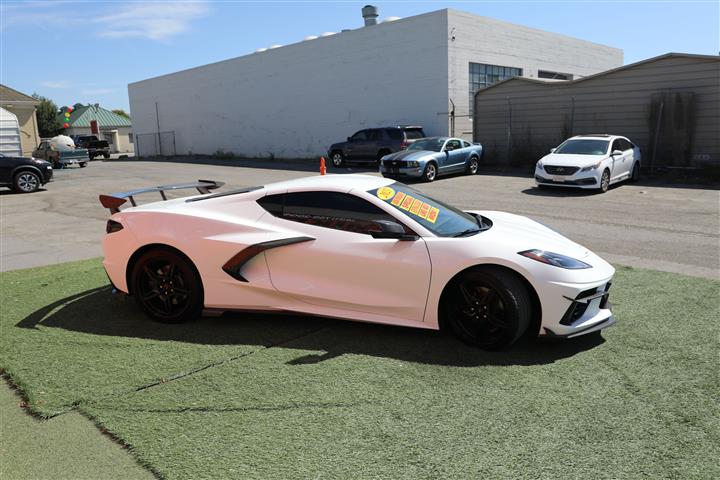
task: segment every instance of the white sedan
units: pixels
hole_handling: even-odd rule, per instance
[[[608,291],[614,272],[613,267],[592,252],[529,218],[496,211],[461,211],[399,182],[375,176],[329,174],[256,187],[213,193],[219,182],[205,181],[156,187],[100,196],[101,203],[112,212],[103,242],[105,268],[115,290],[134,295],[139,305],[151,318],[165,322],[182,322],[199,316],[203,310],[289,311],[345,319],[431,329],[449,327],[463,340],[486,349],[505,348],[523,335],[568,338],[599,331],[615,322],[608,301]],[[166,191],[183,188],[198,188],[200,195],[135,206],[135,197],[141,193]],[[133,206],[119,211],[128,200]]]
[[[535,181],[539,187],[551,185],[592,189],[597,189],[603,193],[607,191],[610,185],[629,179],[634,181],[639,178],[641,163],[641,156],[640,149],[626,138],[620,136],[601,134],[603,135],[583,135],[572,137],[553,149],[537,163],[535,171]]]

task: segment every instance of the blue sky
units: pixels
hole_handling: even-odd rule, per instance
[[[127,83],[250,53],[258,48],[297,42],[309,35],[362,26],[361,7],[369,1],[190,1],[170,2],[106,1],[22,1],[0,0],[0,82],[28,94],[36,92],[53,99],[59,106],[78,102],[99,103],[107,108],[128,108]],[[720,0],[702,1],[512,1],[441,1],[411,1],[371,2],[379,7],[380,19],[390,16],[404,17],[448,7],[580,38],[624,49],[626,64],[671,51],[716,55],[720,49]]]

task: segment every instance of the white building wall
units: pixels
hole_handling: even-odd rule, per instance
[[[600,72],[623,65],[623,50],[549,32],[455,10],[448,10],[449,94],[456,105],[456,123],[455,134],[468,139],[472,138],[472,122],[468,116],[470,108],[469,85],[469,62],[518,68],[522,68],[524,77],[537,78],[538,69],[573,74],[576,78]]]
[[[366,127],[405,124],[422,124],[428,136],[447,133],[447,118],[439,113],[447,110],[447,11],[443,10],[409,18],[357,29],[130,84],[129,93],[133,130],[138,135],[155,133],[159,131],[175,131],[175,148],[178,154],[211,154],[219,150],[252,157],[302,158],[323,155],[330,143],[343,140],[357,130]]]

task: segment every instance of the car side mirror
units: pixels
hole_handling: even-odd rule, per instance
[[[404,241],[412,241],[417,240],[418,236],[407,234],[404,227],[398,223],[390,220],[376,220],[374,223],[382,229],[378,232],[371,232],[371,237],[378,239],[394,239]]]
[[[551,148],[550,151],[550,153],[554,153],[556,149],[557,148]]]
[[[623,152],[619,150],[614,150],[611,154],[611,156],[618,156],[623,155]]]

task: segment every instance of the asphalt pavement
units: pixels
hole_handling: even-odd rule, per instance
[[[680,185],[665,186],[659,182],[624,183],[613,187],[606,194],[564,189],[536,189],[531,177],[482,172],[478,175],[441,178],[432,183],[414,184],[416,188],[436,198],[465,209],[500,210],[528,216],[549,226],[591,249],[612,263],[718,279],[720,275],[720,193],[717,187]],[[240,167],[237,160],[199,160],[195,162],[145,161],[112,159],[91,162],[85,169],[76,167],[55,171],[55,180],[34,194],[15,194],[6,190],[0,191],[0,271],[36,266],[101,256],[101,240],[109,213],[98,203],[98,194],[147,186],[201,179],[213,179],[225,181],[228,188],[263,184],[315,174],[314,166],[296,162],[270,162],[243,160]],[[337,173],[375,173],[365,168],[349,168]],[[143,197],[144,202],[159,199],[151,194]]]

